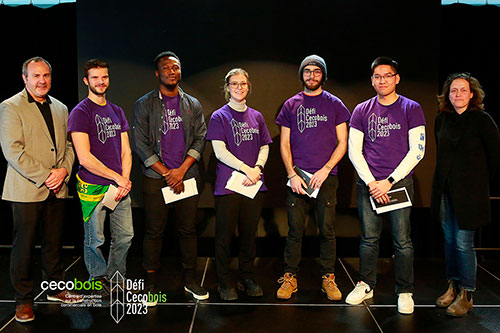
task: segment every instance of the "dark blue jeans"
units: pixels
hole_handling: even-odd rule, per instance
[[[362,228],[362,233],[360,243],[360,263],[359,276],[360,280],[370,285],[371,288],[375,288],[376,282],[376,266],[379,253],[379,242],[383,224],[383,216],[387,216],[391,224],[392,232],[392,245],[395,255],[394,262],[395,280],[396,284],[395,289],[396,294],[405,293],[412,293],[414,288],[414,278],[413,263],[414,251],[410,235],[411,228],[410,221],[410,214],[411,208],[404,208],[378,215],[372,208],[369,199],[370,196],[368,187],[360,180],[358,180],[357,187],[358,210]],[[413,202],[413,182],[410,176],[395,184],[392,189],[403,187],[407,188],[408,193]]]
[[[311,199],[305,195],[294,194],[291,189],[287,186],[287,206],[289,231],[287,236],[284,257],[285,263],[285,267],[284,271],[296,274],[299,269],[299,264],[301,259],[302,239],[305,228],[306,217],[311,205],[314,207],[316,221],[319,229],[320,239],[320,256],[321,274],[334,273],[334,266],[336,259],[336,239],[334,229],[335,210],[336,200],[336,193],[338,185],[338,180],[337,176],[329,175],[321,187],[316,199]]]
[[[441,202],[441,225],[443,230],[445,243],[446,273],[448,280],[453,280],[457,281],[459,287],[468,291],[475,291],[476,287],[476,276],[477,264],[476,253],[474,247],[475,230],[464,230],[459,228],[457,218],[451,202],[447,196],[443,194]]]

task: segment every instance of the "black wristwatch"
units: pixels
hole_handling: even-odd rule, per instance
[[[391,176],[386,179],[392,184],[396,183],[395,182],[395,179]]]
[[[260,172],[263,172],[263,166],[258,164],[255,166],[260,167],[258,168],[262,171]]]

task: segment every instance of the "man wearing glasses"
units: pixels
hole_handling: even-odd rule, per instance
[[[376,268],[383,215],[387,215],[392,227],[395,278],[396,284],[395,290],[398,297],[398,311],[403,314],[413,314],[414,306],[412,295],[414,289],[413,260],[413,246],[410,237],[410,207],[377,214],[372,208],[369,197],[381,204],[389,202],[388,190],[406,187],[409,196],[413,201],[413,184],[411,176],[415,167],[424,156],[425,148],[425,118],[421,107],[418,103],[396,93],[396,87],[400,80],[397,62],[387,57],[377,57],[371,65],[372,73],[371,81],[377,95],[356,106],[351,117],[349,136],[349,157],[358,173],[357,192],[358,207],[362,228],[360,247],[359,281],[346,299],[347,304],[360,304],[363,300],[372,298],[376,280]]]
[[[347,123],[351,114],[339,98],[322,89],[327,77],[327,68],[324,59],[316,55],[310,55],[303,60],[299,69],[299,76],[303,86],[303,91],[292,97],[285,102],[276,120],[281,127],[280,150],[289,180],[287,191],[288,222],[289,230],[286,242],[284,258],[285,263],[284,276],[277,281],[282,284],[277,292],[277,299],[288,299],[298,290],[296,274],[298,273],[301,256],[302,238],[310,203],[314,206],[316,220],[320,233],[320,260],[322,280],[322,290],[330,300],[341,300],[342,295],[335,282],[334,269],[336,258],[336,241],[333,222],[335,217],[336,191],[338,186],[337,165],[347,150]],[[306,188],[319,190],[315,198],[310,198],[306,192]],[[307,183],[300,174],[304,170],[312,175]]]
[[[196,218],[199,196],[195,195],[165,206],[161,189],[167,185],[177,194],[184,191],[184,181],[199,176],[198,163],[205,145],[206,127],[202,107],[198,100],[182,91],[178,85],[181,79],[181,64],[177,55],[169,51],[159,53],[154,60],[156,76],[159,80],[159,88],[153,90],[137,100],[133,108],[133,148],[142,162],[142,168],[144,175],[143,193],[145,217],[145,231],[143,247],[143,267],[146,271],[146,289],[153,294],[156,288],[157,272],[160,267],[163,234],[167,223],[169,208],[175,208],[176,218],[176,227],[184,275],[184,289],[196,299],[203,300],[209,298],[209,293],[195,281],[195,272],[197,261],[197,247]],[[148,306],[155,306],[157,302],[148,302]]]

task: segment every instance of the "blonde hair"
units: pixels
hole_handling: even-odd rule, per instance
[[[247,80],[248,86],[249,91],[247,92],[250,93],[251,91],[251,83],[249,79],[249,75],[244,69],[240,68],[233,68],[226,74],[225,79],[225,83],[223,88],[225,97],[225,98],[228,102],[230,98],[230,94],[228,86],[229,86],[229,81],[232,76],[240,74],[245,76]]]

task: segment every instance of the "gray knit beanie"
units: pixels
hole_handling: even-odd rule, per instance
[[[327,76],[327,68],[326,63],[323,58],[317,55],[310,55],[305,58],[301,63],[298,74],[299,74],[300,80],[303,81],[303,71],[306,66],[311,65],[315,65],[319,67],[322,71],[323,75],[322,80],[323,83],[326,80]]]

